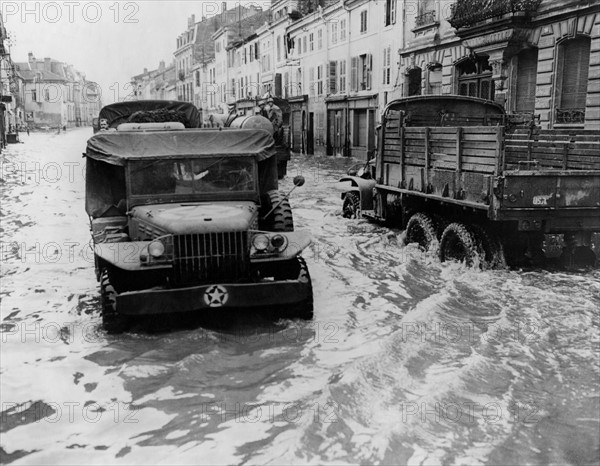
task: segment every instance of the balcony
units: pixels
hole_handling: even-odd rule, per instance
[[[473,27],[490,20],[499,19],[506,15],[517,17],[523,17],[526,19],[536,12],[542,0],[458,0],[452,6],[451,14],[448,22],[456,29]]]

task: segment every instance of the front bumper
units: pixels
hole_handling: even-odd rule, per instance
[[[257,308],[277,305],[282,306],[300,303],[312,297],[312,289],[309,279],[302,279],[240,284],[214,284],[172,289],[153,289],[120,293],[117,297],[116,309],[119,313],[129,315],[149,315],[197,311],[208,311],[235,308]]]

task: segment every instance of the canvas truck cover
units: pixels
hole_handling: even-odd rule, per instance
[[[238,130],[230,129],[218,130],[199,129],[193,130],[138,132],[124,132],[108,131],[97,133],[88,140],[86,156],[99,161],[103,161],[115,165],[125,165],[128,160],[138,160],[148,158],[165,158],[229,156],[253,156],[260,162],[270,158],[276,154],[274,140],[270,133],[260,130]]]
[[[488,100],[463,96],[443,95],[428,95],[426,96],[415,96],[394,100],[387,105],[383,114],[387,115],[391,112],[403,112],[403,126],[483,126],[504,124],[505,111],[501,105]]]
[[[188,128],[200,128],[202,124],[201,116],[197,108],[192,104],[187,102],[160,100],[141,100],[137,101],[126,101],[108,105],[102,108],[99,115],[99,120],[106,119],[110,128],[116,128],[119,124],[128,122],[129,117],[135,113],[141,111],[148,111],[167,110],[182,113],[185,118],[184,125]]]

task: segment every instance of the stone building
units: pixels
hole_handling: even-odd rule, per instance
[[[155,99],[162,100],[178,100],[176,85],[176,73],[174,63],[167,67],[164,61],[160,61],[158,68],[150,71],[146,68],[143,73],[137,75],[132,78],[133,95],[136,100],[151,100]]]
[[[403,0],[405,9],[413,8],[408,16],[403,38],[404,45],[401,49],[401,71],[404,76],[404,91],[405,95],[437,93],[469,95],[494,100],[504,105],[507,111],[525,119],[534,118],[545,128],[566,127],[598,128],[600,124],[600,5],[594,1],[582,0],[458,0],[454,1],[430,0],[415,3]]]

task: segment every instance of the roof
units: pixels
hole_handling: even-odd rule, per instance
[[[49,71],[38,69],[31,70],[29,63],[19,62],[15,63],[15,70],[24,80],[28,81],[32,81],[35,79],[39,81],[67,81],[65,78],[55,73]]]
[[[189,129],[185,130],[140,132],[104,131],[97,133],[88,140],[86,156],[96,160],[103,161],[116,165],[125,165],[128,160],[158,159],[188,157],[194,158],[240,156],[254,156],[259,161],[263,161],[275,155],[274,139],[269,132],[261,130],[250,130],[228,129],[219,130],[209,129]]]
[[[128,101],[116,103],[103,107],[100,112],[99,118],[108,120],[109,127],[115,127],[124,122],[134,113],[138,111],[151,111],[161,109],[177,111],[184,113],[188,123],[185,127],[192,128],[197,128],[201,126],[201,118],[198,110],[192,103],[178,101],[156,100],[138,100],[134,101]]]

